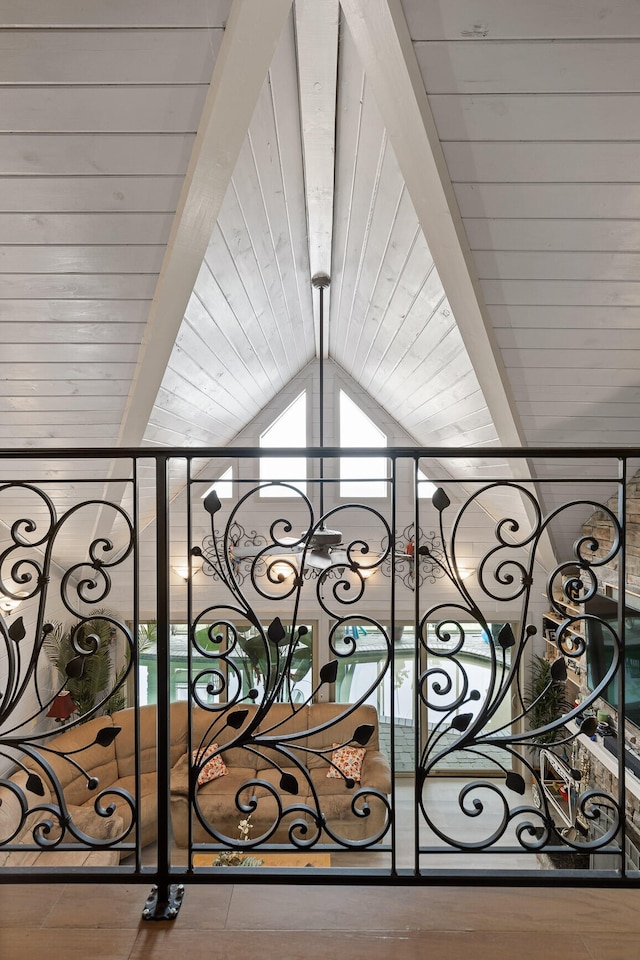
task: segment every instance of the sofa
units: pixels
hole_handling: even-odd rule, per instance
[[[171,819],[176,845],[186,847],[189,836],[189,777],[194,785],[193,843],[238,840],[238,821],[249,818],[252,841],[287,842],[293,834],[301,842],[377,841],[386,829],[391,778],[388,761],[379,748],[377,714],[374,707],[324,703],[305,706],[292,715],[290,704],[274,704],[264,716],[253,703],[226,712],[197,708],[191,712],[191,761],[189,750],[189,713],[185,701],[170,706]],[[134,709],[127,709],[71,726],[21,757],[23,768],[0,780],[0,866],[112,866],[132,852],[136,828],[132,811],[136,790]],[[157,837],[156,708],[151,705],[140,707],[139,826],[143,848]],[[332,765],[334,745],[352,742],[355,732],[365,742],[359,781],[355,781]],[[199,785],[203,767],[211,760],[225,768],[224,774]],[[35,833],[43,838],[45,845],[35,842]],[[206,762],[198,759],[208,747]]]
[[[131,798],[136,796],[134,752],[134,710],[127,709],[72,726],[34,747],[20,759],[24,767],[0,783],[0,866],[113,866],[130,853],[135,837]],[[156,771],[156,706],[145,706],[140,709],[140,823],[142,846],[155,839],[157,826]],[[129,849],[113,849],[119,843],[129,844]],[[64,850],[56,848],[70,843],[76,849]],[[34,830],[42,838],[44,845],[36,841]]]
[[[196,753],[191,762],[186,751],[173,767],[171,779],[171,816],[175,842],[180,848],[188,845],[189,811],[189,776],[194,782],[193,843],[239,839],[239,822],[251,816],[251,842],[295,843],[356,841],[367,844],[381,839],[389,820],[387,796],[391,790],[390,765],[380,748],[377,712],[373,706],[329,703],[310,704],[292,712],[290,705],[275,703],[263,718],[257,706],[239,706],[233,716],[203,709],[194,710],[192,724],[192,746]],[[331,765],[335,745],[352,744],[356,731],[363,741],[360,780],[353,779]],[[196,783],[208,760],[200,757],[208,747],[214,748],[210,759],[222,762],[225,772],[206,782]],[[241,727],[233,727],[243,713]]]

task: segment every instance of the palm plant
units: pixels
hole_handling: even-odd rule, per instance
[[[60,687],[68,690],[76,707],[78,717],[87,717],[100,714],[110,714],[126,706],[126,693],[122,683],[128,668],[128,661],[116,670],[113,657],[112,630],[106,611],[95,610],[91,619],[83,623],[75,632],[59,623],[44,637],[44,648],[50,660],[56,668]]]
[[[526,693],[527,716],[530,730],[538,730],[560,719],[571,707],[566,697],[566,686],[563,679],[558,679],[552,662],[535,654],[532,661],[531,678]],[[550,731],[534,736],[532,749],[537,753],[544,747],[565,738],[566,734],[563,727],[560,726]]]

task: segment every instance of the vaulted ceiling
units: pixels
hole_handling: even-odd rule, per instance
[[[318,353],[318,317],[310,280],[317,273],[329,273],[327,353],[422,446],[467,448],[478,467],[485,447],[637,444],[640,389],[640,7],[635,0],[178,0],[5,0],[0,38],[0,324],[2,343],[0,447],[227,445]]]

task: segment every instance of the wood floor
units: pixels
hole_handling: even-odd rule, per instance
[[[334,885],[330,887],[270,884],[253,885],[221,883],[187,885],[184,900],[177,919],[171,922],[142,921],[142,911],[151,885],[126,883],[119,885],[0,885],[0,960],[255,960],[317,960],[515,960],[636,960],[640,954],[640,890],[573,890],[554,887],[550,876],[548,889],[481,887],[358,887]],[[409,866],[411,846],[410,788],[404,783],[398,793],[401,861],[400,866]],[[434,785],[429,807],[435,811],[439,803],[451,821],[455,783]],[[363,865],[354,854],[343,854],[335,865],[347,869]],[[529,857],[511,857],[503,867],[530,869]],[[499,858],[492,855],[482,858],[486,870],[500,867]],[[432,866],[452,865],[435,857]],[[384,855],[367,853],[371,861]],[[154,847],[145,851],[153,861]]]
[[[487,888],[361,889],[255,885],[188,886],[180,913],[174,922],[142,922],[141,913],[148,890],[137,885],[68,885],[0,886],[0,957],[4,960],[203,960],[251,960],[258,956],[271,960],[415,960],[432,957],[438,960],[526,960],[556,958],[564,960],[636,960],[640,951],[640,897],[637,891],[524,890]]]

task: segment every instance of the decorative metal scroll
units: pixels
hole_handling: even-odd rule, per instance
[[[372,555],[367,541],[358,537],[340,545],[340,560],[331,558],[312,580],[302,574],[319,533],[337,524],[346,509],[379,526],[379,539],[391,543],[390,528],[381,513],[367,506],[349,505],[316,517],[310,500],[295,487],[290,488],[306,516],[303,533],[292,537],[293,522],[283,519],[273,520],[265,537],[251,536],[258,549],[241,572],[232,551],[241,527],[237,518],[249,500],[259,496],[263,485],[247,493],[230,512],[221,534],[213,527],[223,508],[214,490],[204,500],[204,509],[210,514],[212,531],[204,562],[226,590],[229,600],[200,610],[191,625],[191,647],[199,663],[209,662],[194,672],[191,683],[193,743],[188,775],[183,788],[195,813],[194,840],[240,851],[271,843],[285,843],[294,849],[307,849],[321,843],[343,848],[372,846],[384,837],[390,826],[390,777],[368,779],[366,760],[359,775],[345,765],[345,759],[358,761],[358,751],[377,752],[376,727],[366,702],[386,674],[392,653],[388,628],[366,614],[367,573],[384,563],[389,551]],[[373,625],[385,642],[387,650],[369,687],[352,703],[310,706],[335,681],[342,666],[355,660],[360,645],[356,630],[349,629],[353,623]],[[316,687],[296,703],[291,681],[308,638],[299,614],[303,590],[313,591],[315,602],[334,622],[327,641],[329,657],[320,669]],[[208,761],[222,759],[232,785],[232,812],[225,821],[202,775]],[[245,655],[239,623],[251,624],[252,655],[260,665],[260,683],[246,690],[238,662]],[[257,608],[266,600],[279,603],[286,612],[264,624]],[[295,563],[289,559],[291,576],[281,573],[282,548],[296,550]],[[204,555],[200,547],[193,547],[193,555]],[[251,834],[242,826],[250,822]]]
[[[19,863],[31,864],[42,851],[78,850],[78,844],[100,851],[120,846],[135,825],[136,802],[128,791],[101,784],[99,777],[84,763],[90,751],[104,751],[106,762],[121,728],[95,719],[124,704],[123,691],[132,661],[133,639],[126,624],[101,608],[86,614],[87,605],[102,605],[111,595],[111,571],[126,562],[133,550],[134,532],[130,518],[119,504],[87,499],[58,515],[53,500],[33,483],[21,482],[0,485],[0,503],[32,502],[31,515],[8,522],[6,509],[2,516],[9,529],[9,544],[0,554],[0,594],[5,598],[30,604],[29,631],[21,615],[9,622],[0,617],[0,636],[6,668],[0,675],[0,762],[6,773],[0,777],[0,861],[6,853],[20,851]],[[87,546],[85,558],[64,567],[55,547],[72,520],[100,508],[110,510],[124,532],[118,549],[108,537],[95,537]],[[66,629],[47,620],[47,605],[61,605],[73,619]],[[105,648],[116,639],[125,647],[124,663],[116,670]],[[92,682],[92,700],[81,698]],[[73,800],[66,796],[73,781]],[[103,677],[105,663],[113,667]]]
[[[426,608],[420,622],[420,641],[427,663],[418,680],[419,699],[430,721],[422,732],[422,749],[416,777],[417,802],[433,842],[421,844],[420,853],[442,852],[443,844],[451,849],[480,851],[499,846],[503,852],[576,851],[586,853],[607,848],[618,832],[622,815],[616,798],[584,781],[584,770],[572,765],[578,735],[592,736],[597,726],[594,705],[619,667],[621,643],[612,625],[584,611],[597,592],[597,568],[610,563],[620,549],[621,537],[618,519],[604,504],[577,500],[543,516],[538,502],[524,486],[509,482],[489,484],[463,504],[454,521],[448,544],[444,534],[443,516],[451,504],[443,489],[437,489],[432,502],[439,514],[442,542],[448,546],[436,561],[458,594],[457,601]],[[580,505],[604,511],[616,535],[605,555],[596,555],[600,545],[594,538],[582,537],[575,543],[573,556],[553,569],[545,590],[561,620],[556,636],[558,655],[552,664],[548,687],[534,700],[521,687],[521,668],[537,628],[527,621],[534,580],[534,565],[541,538],[563,510]],[[523,615],[518,637],[508,623],[494,636],[480,606],[460,575],[456,555],[457,541],[465,516],[481,494],[497,486],[519,492],[534,519],[528,532],[522,533],[516,521],[506,518],[495,526],[495,544],[478,564],[477,579],[484,598],[492,601],[521,599]],[[597,620],[610,636],[613,652],[611,665],[600,685],[578,704],[565,703],[560,715],[541,726],[532,721],[541,698],[567,678],[567,664],[581,661],[586,645],[571,632],[574,623]],[[449,806],[445,820],[438,817],[435,806],[429,802],[429,777],[454,763],[460,768],[476,767],[478,758],[491,775],[464,782],[458,794],[457,810]],[[489,667],[487,692],[478,690],[470,678],[464,622],[477,621],[484,629]],[[558,777],[558,790],[568,790],[575,814],[573,823],[562,822],[537,762],[542,749],[551,765],[566,772],[566,781]],[[514,719],[503,725],[495,723],[500,707],[511,702],[517,702]],[[568,616],[558,597],[578,607],[575,615]],[[527,779],[533,783],[532,801],[526,801]],[[436,621],[435,640],[430,639],[428,624]],[[606,819],[606,829],[589,829]]]
[[[400,534],[395,536],[393,556],[389,555],[381,566],[381,572],[386,576],[394,576],[399,579],[410,589],[428,584],[434,584],[445,575],[443,564],[445,554],[443,540],[433,530],[427,534],[419,527],[416,540],[415,526],[412,522],[404,528]]]
[[[395,577],[411,590],[417,585],[433,584],[444,575],[441,561],[444,555],[442,540],[433,530],[427,534],[419,529],[416,548],[415,526],[412,522],[393,538],[393,552],[389,547],[386,535],[373,550],[385,559],[375,567],[385,577]],[[202,539],[203,573],[215,580],[219,579],[216,561],[226,542],[237,580],[241,585],[247,579],[269,577],[269,561],[278,562],[268,552],[262,553],[264,547],[274,547],[267,537],[255,530],[247,530],[235,520],[226,532],[217,529]],[[336,563],[330,571],[322,571],[315,567],[303,565],[297,568],[299,575],[307,580],[316,580],[322,575],[324,580],[340,578],[344,566]],[[245,555],[239,555],[239,551],[254,548],[262,554],[259,561],[254,563],[252,558]]]

